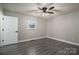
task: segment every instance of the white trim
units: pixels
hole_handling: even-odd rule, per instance
[[[46,36],[42,37],[40,37],[29,39],[22,40],[18,41],[18,43],[27,41],[36,40],[43,38],[46,38]]]
[[[65,40],[52,37],[46,36],[42,37],[40,37],[29,39],[21,40],[16,43],[19,43],[29,41],[33,40],[37,40],[43,38],[49,38],[55,40],[57,40],[63,42],[70,44],[79,46],[79,44],[74,42],[72,42]],[[0,46],[4,46],[2,45],[0,45]]]
[[[46,36],[42,37],[40,37],[29,39],[21,40],[16,43],[19,43],[29,41],[33,40],[37,40],[42,38],[46,38]],[[0,47],[3,46],[5,45],[0,45]],[[14,44],[16,44],[15,42]],[[8,45],[9,45],[9,44],[8,43]]]
[[[67,43],[74,45],[75,45],[79,46],[79,43],[72,42],[65,40],[52,37],[46,36],[46,37],[51,39],[56,40]]]

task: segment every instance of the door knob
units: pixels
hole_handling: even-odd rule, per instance
[[[17,30],[16,33],[18,32]]]

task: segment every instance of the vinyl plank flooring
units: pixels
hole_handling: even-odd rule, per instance
[[[0,55],[79,55],[79,46],[73,45],[66,43],[51,39],[47,38],[41,38],[43,39],[33,40],[29,41],[15,44],[8,45],[1,47],[0,48]]]

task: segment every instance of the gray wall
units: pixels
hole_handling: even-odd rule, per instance
[[[12,12],[4,11],[4,15],[9,16],[15,16],[19,18],[18,22],[19,20],[19,34],[18,38],[19,36],[19,41],[22,40],[34,38],[40,37],[44,37],[46,34],[46,21],[45,20],[41,18],[35,17],[33,18],[36,18],[37,22],[38,22],[37,27],[38,28],[33,30],[29,29],[31,30],[27,29],[26,24],[27,21],[29,17],[33,17],[32,16],[24,15]]]
[[[0,4],[0,44],[1,42],[1,21],[3,13],[2,15],[2,9]]]
[[[55,38],[64,40],[73,42],[78,43],[79,43],[79,12],[76,12],[72,13],[63,15],[53,18],[49,19],[47,22],[47,35],[50,37],[54,37]]]
[[[22,40],[29,39],[33,38],[46,36],[46,35],[50,37],[54,37],[55,38],[64,40],[73,42],[78,43],[79,43],[79,12],[76,12],[72,13],[59,16],[55,17],[56,18],[51,18],[47,20],[45,19],[34,17],[37,19],[38,23],[38,28],[35,30],[29,30],[25,27],[27,26],[25,25],[28,18],[28,17],[32,17],[27,15],[23,15],[16,13],[12,12],[4,11],[4,14],[8,16],[17,16],[19,19],[19,41]]]

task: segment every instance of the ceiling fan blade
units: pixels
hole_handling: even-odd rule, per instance
[[[42,10],[42,8],[38,7],[36,7],[40,10]]]
[[[48,12],[46,13],[54,14],[54,12]]]
[[[35,14],[39,13],[43,13],[41,12],[34,12]]]
[[[63,12],[60,10],[53,9],[53,11],[59,12]]]
[[[40,10],[29,10],[26,12],[35,12]]]
[[[51,10],[55,7],[53,6],[48,9]]]

